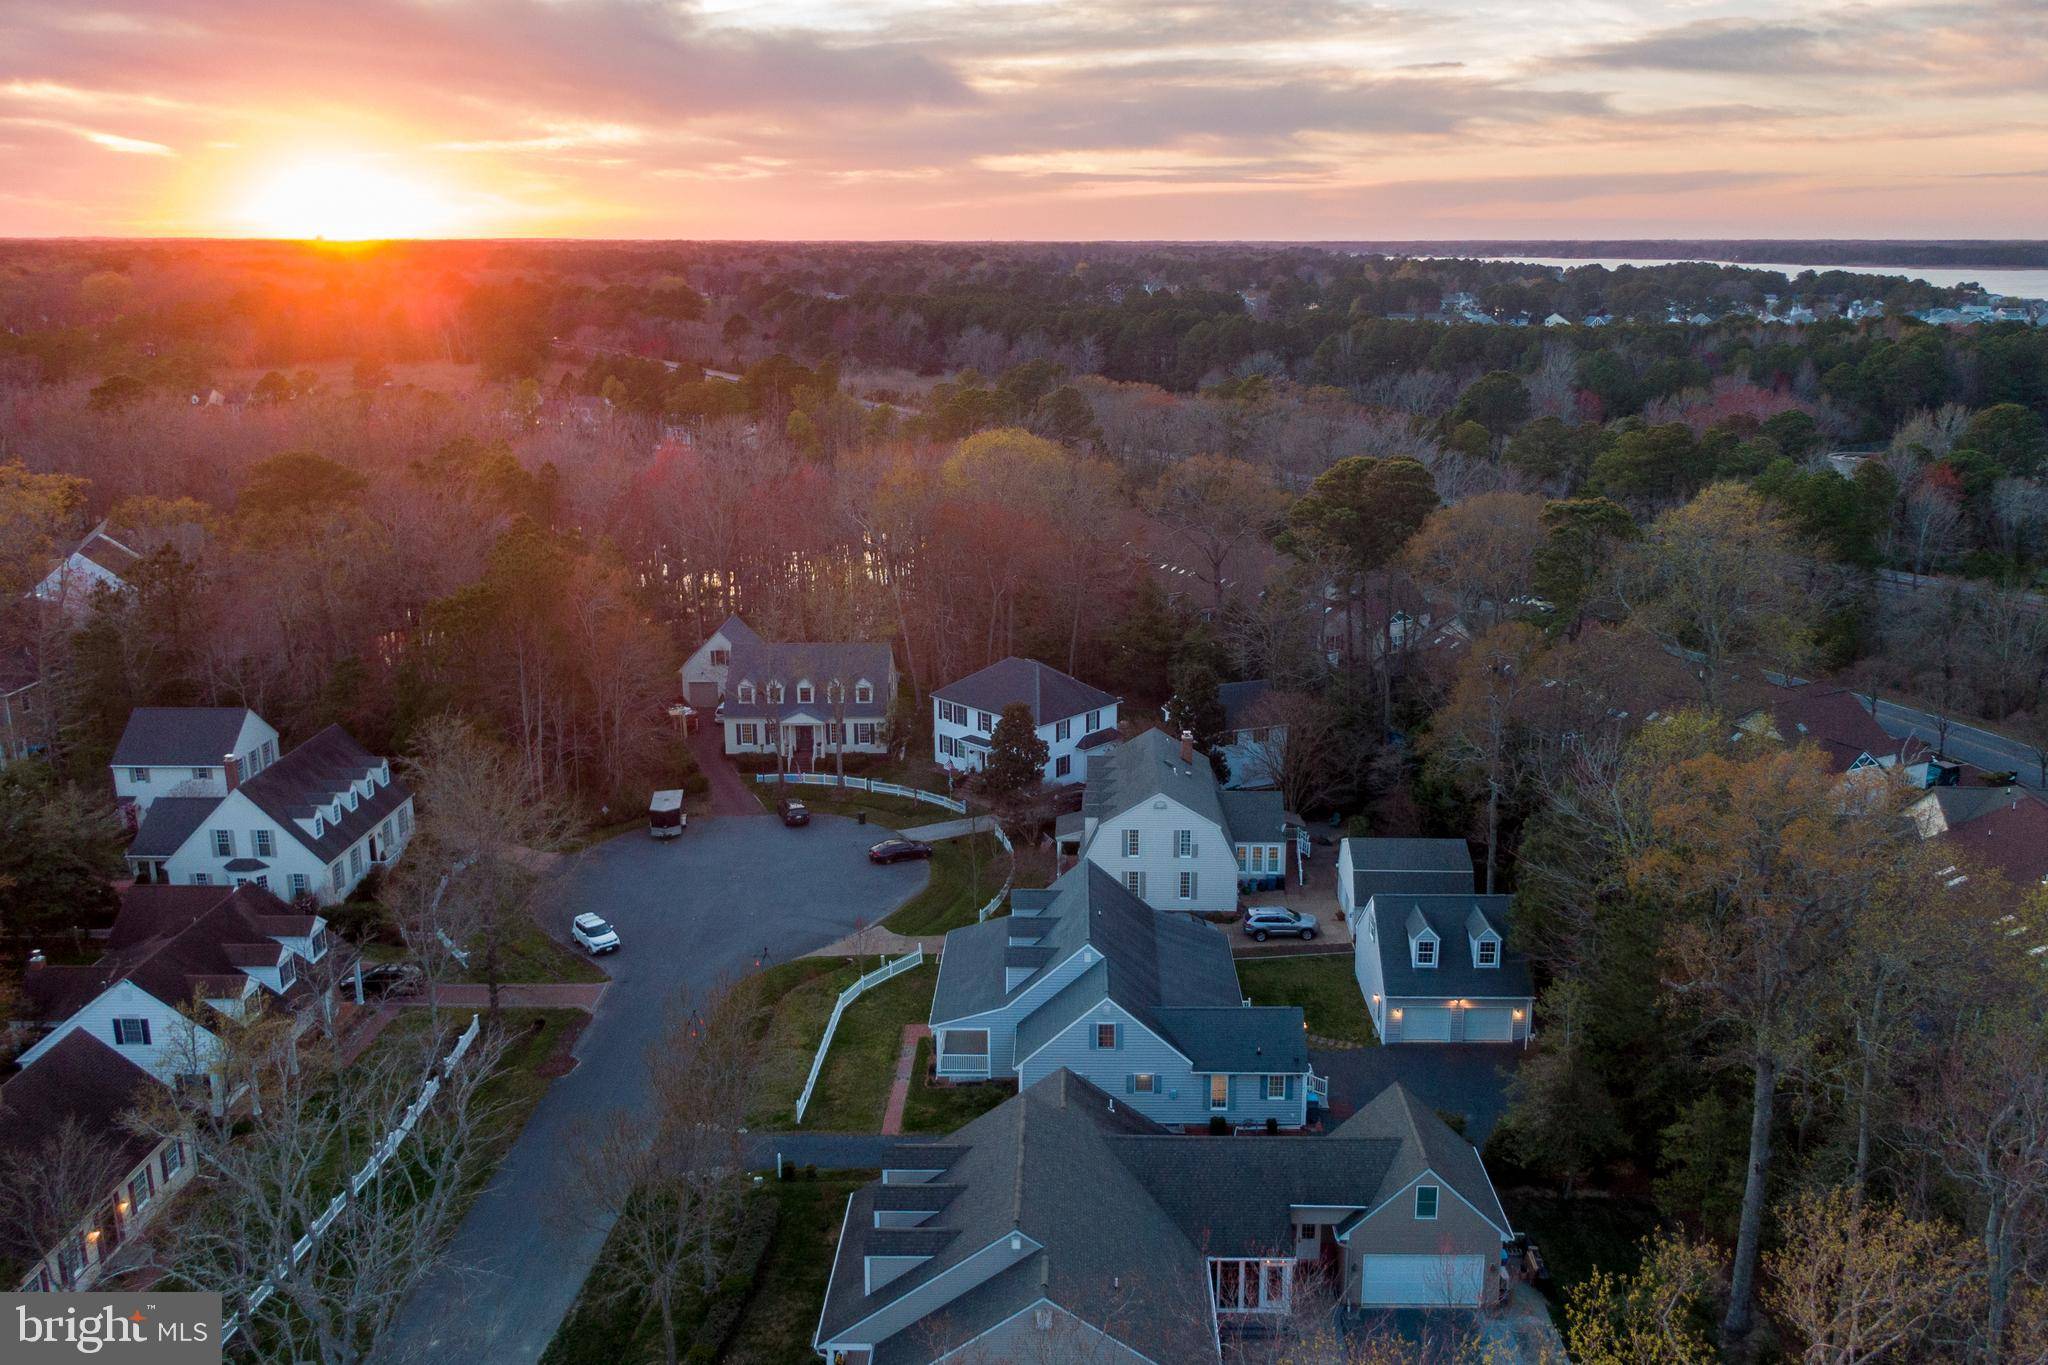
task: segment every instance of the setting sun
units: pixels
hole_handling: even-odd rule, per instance
[[[243,206],[240,218],[247,229],[266,236],[355,240],[443,235],[459,227],[460,211],[439,189],[421,180],[379,169],[345,157],[299,161],[278,170],[256,188]]]

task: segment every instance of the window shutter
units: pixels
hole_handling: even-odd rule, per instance
[[[1285,1079],[1284,1094],[1284,1099],[1291,1101],[1297,1098],[1296,1090],[1298,1083],[1298,1077],[1289,1076]]]
[[[1125,1089],[1127,1094],[1135,1093],[1135,1074],[1126,1074],[1126,1085]]]

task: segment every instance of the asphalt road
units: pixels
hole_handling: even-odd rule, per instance
[[[565,924],[569,914],[592,909],[612,919],[623,941],[620,952],[600,960],[614,980],[576,1047],[577,1067],[550,1087],[526,1127],[452,1239],[441,1264],[407,1303],[377,1352],[377,1360],[497,1365],[537,1361],[566,1314],[601,1249],[607,1228],[574,1212],[569,1148],[583,1119],[620,1106],[635,1111],[646,1104],[644,1048],[660,1034],[666,1004],[679,987],[699,991],[755,970],[758,959],[782,962],[843,937],[860,921],[875,923],[924,886],[929,871],[923,862],[871,866],[864,855],[881,831],[839,817],[815,816],[809,828],[787,829],[770,816],[696,818],[682,837],[661,843],[635,832],[588,850],[564,865],[554,911]],[[869,1147],[805,1133],[781,1143],[794,1159],[828,1165],[870,1157]],[[764,1135],[760,1159],[771,1162],[775,1142]]]
[[[2040,790],[2040,764],[2033,750],[2024,743],[1975,726],[1951,722],[1946,735],[1945,755],[1952,760],[1959,760],[1988,771],[2016,770],[2021,784]],[[1882,730],[1896,738],[1914,737],[1933,748],[1942,732],[1937,718],[1930,714],[1879,698],[1873,713]]]

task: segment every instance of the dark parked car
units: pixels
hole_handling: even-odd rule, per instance
[[[362,971],[362,984],[366,997],[389,998],[416,995],[424,986],[424,972],[418,964],[407,962],[394,962],[364,967]]]
[[[872,846],[867,854],[873,863],[886,864],[905,860],[929,859],[934,851],[930,844],[905,838],[891,838]]]
[[[807,825],[811,818],[807,808],[801,801],[791,798],[783,798],[777,802],[777,812],[785,826],[794,827]]]
[[[1313,939],[1317,932],[1317,920],[1313,915],[1279,906],[1252,907],[1244,916],[1243,931],[1255,940],[1263,942],[1273,935],[1293,935],[1305,940]]]

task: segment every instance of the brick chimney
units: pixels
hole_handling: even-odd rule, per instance
[[[238,755],[231,753],[224,756],[223,765],[226,791],[231,793],[238,789],[241,778],[241,762]]]
[[[1194,761],[1194,737],[1191,730],[1183,729],[1180,736],[1180,760],[1185,765],[1192,766]]]

